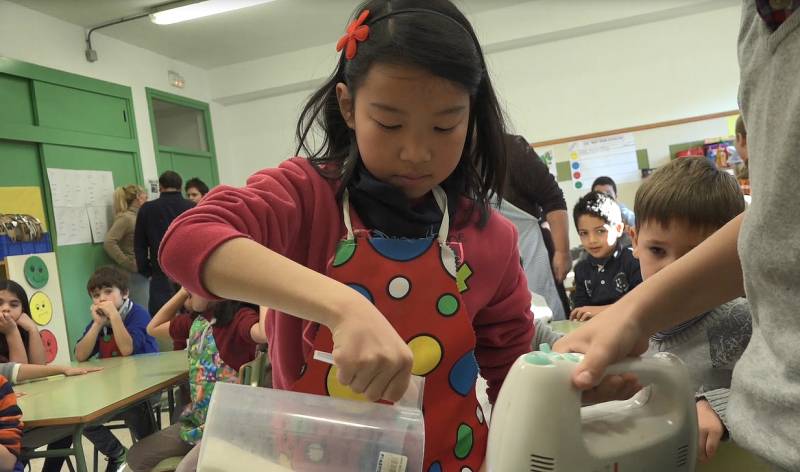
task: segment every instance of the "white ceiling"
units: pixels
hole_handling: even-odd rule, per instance
[[[271,3],[173,25],[159,26],[144,18],[102,29],[100,33],[155,52],[162,55],[203,68],[209,69],[325,44],[333,44],[342,33],[350,13],[361,2],[357,0],[276,0]],[[158,5],[164,4],[167,0],[10,0],[21,5],[86,28],[124,17],[142,13]],[[522,3],[530,0],[455,0],[465,13],[472,14]]]

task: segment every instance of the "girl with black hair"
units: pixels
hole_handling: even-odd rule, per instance
[[[27,295],[23,287],[12,280],[0,280],[0,362],[13,362],[23,364],[38,364],[43,365],[47,363],[47,355],[36,324],[30,316],[31,312]]]
[[[147,329],[149,335],[158,336],[168,332],[176,345],[181,343],[188,349],[189,369],[189,382],[191,401],[184,409],[177,423],[135,443],[127,454],[127,464],[134,472],[149,471],[165,458],[176,456],[185,456],[177,470],[194,470],[205,421],[212,393],[217,382],[238,382],[238,371],[242,365],[253,360],[256,354],[257,344],[266,342],[265,327],[259,317],[259,307],[247,303],[227,300],[219,301],[210,301],[192,294],[181,288],[149,322]],[[190,313],[181,312],[181,307],[188,309]]]
[[[202,297],[238,299],[273,308],[267,322],[274,387],[354,399],[397,401],[405,392],[412,374],[425,376],[425,470],[479,470],[484,460],[488,428],[474,392],[478,371],[488,380],[490,400],[494,401],[508,369],[518,356],[529,351],[533,331],[530,298],[517,250],[514,226],[488,207],[493,193],[501,197],[505,174],[504,121],[474,30],[463,14],[448,0],[372,0],[361,3],[336,48],[342,52],[332,76],[310,97],[297,123],[298,153],[307,154],[253,175],[244,189],[222,188],[204,198],[203,204],[181,215],[161,242],[161,264],[169,276]],[[312,359],[315,351],[332,352],[335,367]]]

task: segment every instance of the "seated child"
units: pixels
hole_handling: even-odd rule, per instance
[[[630,248],[623,248],[619,241],[623,231],[623,226],[620,208],[614,200],[604,193],[590,192],[579,200],[574,208],[573,217],[582,245],[589,255],[575,265],[575,287],[574,308],[570,315],[570,319],[585,321],[596,315],[641,283],[642,279],[638,261],[634,258]]]
[[[128,467],[135,472],[149,471],[164,458],[182,455],[186,456],[179,466],[179,470],[193,470],[196,464],[199,447],[195,447],[201,439],[211,395],[216,382],[227,382],[238,383],[238,371],[242,365],[254,359],[258,343],[266,343],[266,337],[263,317],[259,316],[258,306],[233,301],[210,302],[182,290],[167,304],[173,304],[172,309],[161,309],[148,326],[149,332],[157,333],[165,328],[176,342],[188,340],[189,376],[192,403],[187,406],[177,423],[135,444],[128,455]],[[187,297],[192,311],[203,314],[192,319],[189,315],[177,315],[180,298]]]
[[[31,312],[29,304],[29,299],[23,287],[12,280],[0,280],[0,362],[9,362],[39,364],[44,365],[46,361],[46,353],[36,324],[30,317]]]
[[[635,203],[636,225],[634,236],[634,255],[640,260],[642,276],[647,279],[691,250],[746,209],[743,197],[735,177],[717,169],[706,158],[687,158],[673,161],[655,172],[638,190]],[[725,416],[733,369],[749,342],[752,330],[750,309],[747,301],[739,297],[693,319],[651,336],[648,354],[670,352],[681,358],[689,369],[693,389],[697,392],[697,411],[700,434],[699,458],[703,461],[710,459],[714,454],[722,437],[726,435]]]
[[[0,375],[0,472],[8,472],[22,470],[22,464],[17,460],[21,449],[23,429],[22,413],[17,404],[16,396],[7,378]]]
[[[178,324],[187,326],[191,326],[192,321],[200,314],[193,311],[190,295],[185,289],[181,288],[156,314],[147,326],[147,333],[157,339],[170,339],[174,350],[185,350],[187,346],[187,338],[172,338],[170,334],[170,326]],[[174,411],[170,420],[171,424],[176,423],[183,409],[191,402],[191,397],[188,382],[179,384]],[[166,323],[159,320],[173,320]]]
[[[146,332],[146,327],[151,317],[145,308],[131,301],[128,297],[128,276],[118,268],[111,266],[105,266],[97,269],[87,283],[87,290],[93,302],[90,308],[92,320],[86,328],[83,336],[76,345],[76,360],[83,362],[96,355],[102,359],[106,358],[158,352],[156,340]],[[107,470],[114,471],[124,464],[127,450],[107,427],[101,425],[85,427],[84,434],[108,460]],[[155,422],[149,403],[145,401],[120,414],[115,418],[124,420],[137,440],[155,432]],[[48,472],[60,470],[63,459],[46,459],[43,471]],[[70,437],[56,443],[51,444],[49,448],[66,447],[72,442]]]

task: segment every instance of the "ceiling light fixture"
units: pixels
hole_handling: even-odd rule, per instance
[[[159,25],[167,25],[186,21],[258,5],[268,3],[275,0],[206,0],[196,3],[190,4],[153,13],[149,16],[152,22]]]

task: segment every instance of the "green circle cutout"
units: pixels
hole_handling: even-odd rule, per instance
[[[353,256],[356,249],[356,245],[355,241],[351,240],[346,240],[339,243],[337,247],[335,256],[332,265],[334,267],[338,267],[344,264],[350,260]]]
[[[45,286],[49,279],[49,272],[46,264],[39,256],[32,256],[27,258],[24,267],[24,273],[26,281],[35,289],[39,289]]]
[[[462,460],[468,456],[472,450],[473,446],[473,431],[471,427],[463,423],[459,427],[457,433],[457,441],[454,452],[458,459]]]
[[[454,314],[458,311],[459,305],[458,299],[454,296],[450,294],[446,294],[441,296],[438,300],[437,305],[437,309],[439,313],[445,316],[450,316]]]

